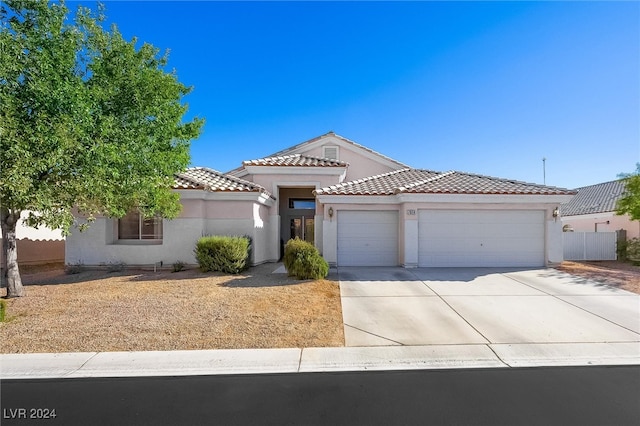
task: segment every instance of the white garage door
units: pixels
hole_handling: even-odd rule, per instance
[[[464,210],[419,210],[419,267],[472,267],[545,266],[544,236],[544,211]]]
[[[339,266],[398,266],[398,211],[338,211],[338,224],[337,253]]]

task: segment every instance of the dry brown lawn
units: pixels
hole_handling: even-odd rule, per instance
[[[600,282],[632,292],[640,294],[640,266],[636,266],[626,262],[616,261],[578,262],[565,261],[555,269],[585,278],[591,279]]]
[[[195,269],[180,272],[126,271],[119,272],[87,271],[67,276],[60,268],[22,271],[26,297],[6,300],[8,322],[0,324],[1,353],[172,350],[237,348],[267,348],[344,346],[343,323],[338,283],[330,280],[299,281],[282,274],[271,274],[277,265],[269,264],[251,268],[239,276],[210,273],[204,274]],[[0,296],[6,295],[6,289],[1,289]]]

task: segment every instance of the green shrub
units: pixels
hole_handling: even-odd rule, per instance
[[[180,261],[177,261],[173,263],[173,272],[179,272],[184,270],[186,265],[184,262]]]
[[[319,253],[316,247],[312,244],[297,238],[288,241],[285,246],[284,251],[283,263],[287,271],[289,276],[294,276],[298,279],[320,279],[326,277],[329,270],[329,266]]]
[[[111,273],[120,272],[121,272],[125,269],[126,265],[126,263],[121,261],[116,261],[118,262],[110,262],[107,266],[107,271]]]
[[[616,243],[616,249],[617,259],[623,261],[627,261],[628,257],[627,253],[628,243],[626,239],[618,239]]]
[[[287,271],[289,271],[293,268],[293,264],[296,259],[297,253],[306,249],[311,251],[310,244],[298,238],[288,240],[284,247],[283,263]]]
[[[4,322],[5,318],[6,308],[6,301],[4,300],[0,300],[0,322]]]
[[[250,241],[247,237],[232,236],[207,236],[199,239],[196,246],[195,252],[195,256],[200,268],[202,272],[215,271],[234,274],[239,273],[248,267],[248,263],[250,246]]]
[[[628,259],[635,263],[640,262],[640,238],[634,238],[627,241],[627,247],[626,254]]]

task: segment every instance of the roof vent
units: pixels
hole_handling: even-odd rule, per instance
[[[338,160],[338,147],[336,146],[324,146],[323,149],[323,157],[328,159],[337,160]]]

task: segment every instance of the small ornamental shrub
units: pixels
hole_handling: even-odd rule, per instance
[[[288,241],[285,246],[284,251],[283,263],[287,271],[289,276],[294,276],[298,279],[320,279],[326,277],[329,271],[329,267],[326,261],[322,257],[315,246],[308,242],[296,238]]]
[[[107,271],[111,273],[120,272],[121,272],[125,269],[126,265],[126,263],[121,261],[116,261],[118,262],[110,262],[107,266]]]
[[[0,322],[4,322],[5,318],[6,308],[6,303],[4,300],[0,300]]]
[[[226,273],[237,274],[247,268],[248,264],[250,245],[250,241],[247,237],[232,236],[207,236],[199,239],[194,252],[201,271],[205,272],[212,271],[217,271]]]
[[[74,264],[69,264],[65,265],[65,273],[69,275],[78,274],[84,271],[85,267],[83,263],[82,262],[78,262]]]
[[[634,238],[627,241],[627,249],[626,251],[627,259],[631,260],[635,264],[640,263],[640,238]]]
[[[185,264],[185,263],[181,261],[177,261],[173,263],[173,272],[179,272],[184,270],[186,265]]]

